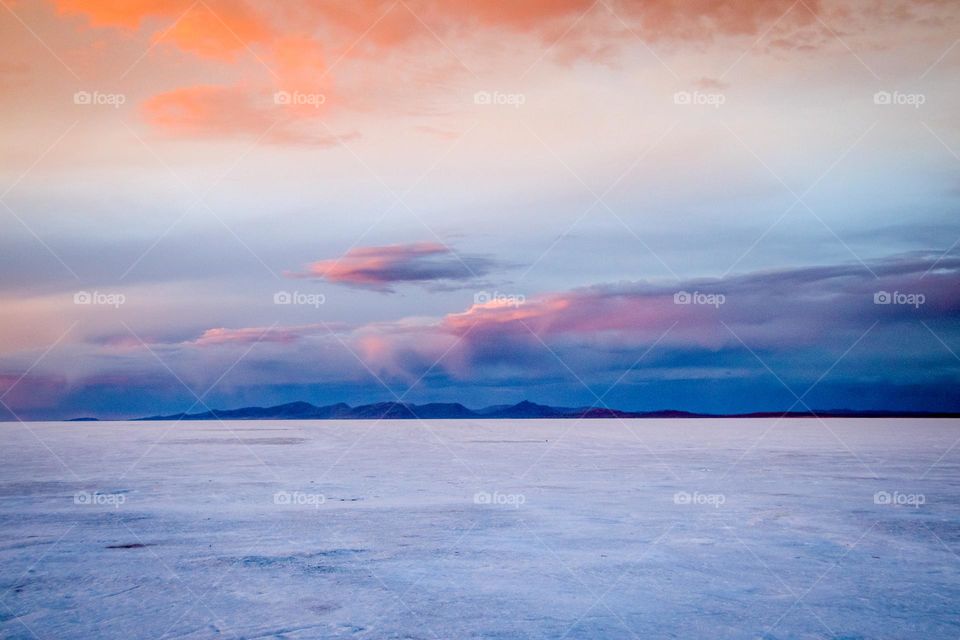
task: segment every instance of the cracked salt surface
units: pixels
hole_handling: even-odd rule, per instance
[[[0,638],[793,638],[960,638],[960,481],[960,420],[760,420],[508,421],[89,423],[0,423]]]

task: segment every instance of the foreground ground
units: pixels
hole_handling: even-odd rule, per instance
[[[0,638],[760,638],[960,638],[960,447],[960,422],[944,420],[717,420],[567,421],[64,423],[0,423]]]

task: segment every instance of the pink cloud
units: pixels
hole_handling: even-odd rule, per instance
[[[252,327],[233,329],[220,327],[205,330],[198,338],[190,343],[199,346],[235,344],[277,343],[288,344],[297,341],[304,336],[320,332],[326,332],[326,328],[321,325],[301,325],[286,327]]]
[[[439,317],[405,319],[354,326],[321,322],[277,327],[210,328],[188,342],[159,342],[163,359],[200,389],[250,350],[229,378],[236,385],[330,384],[339,383],[381,385],[378,379],[412,385],[428,372],[438,385],[540,385],[544,380],[571,379],[569,368],[588,381],[619,375],[649,349],[644,375],[663,379],[722,378],[758,365],[741,341],[772,364],[795,358],[794,371],[802,373],[807,358],[827,358],[824,368],[854,344],[876,322],[878,327],[844,363],[860,358],[860,369],[873,376],[878,367],[896,370],[906,348],[932,359],[952,357],[918,320],[944,336],[960,315],[960,257],[911,254],[868,263],[872,273],[858,263],[750,273],[721,279],[688,280],[680,283],[623,282],[549,293],[522,302],[499,298]],[[122,360],[113,359],[113,368],[103,368],[104,344],[96,343],[97,349],[50,355],[49,370],[62,372],[85,362],[86,377],[114,373],[121,387],[128,372],[156,370],[156,359],[145,349],[122,350]],[[876,291],[923,293],[926,303],[918,307],[899,304],[874,304]],[[722,305],[675,303],[674,294],[679,291],[725,295]],[[53,384],[48,391],[53,396],[67,392]],[[17,393],[28,393],[30,385],[26,380]],[[30,398],[17,396],[18,403],[29,404]]]
[[[960,295],[957,289],[960,258],[942,258],[937,270],[918,280],[935,259],[928,256],[906,256],[875,262],[871,268],[878,278],[858,264],[828,266],[755,273],[712,280],[692,280],[671,285],[636,282],[595,286],[543,295],[522,302],[508,298],[495,299],[431,321],[380,323],[357,328],[345,337],[373,366],[395,371],[404,369],[404,362],[431,362],[443,355],[445,369],[463,376],[478,362],[501,361],[518,365],[527,364],[530,353],[545,354],[541,340],[559,351],[580,344],[594,354],[630,350],[659,341],[666,347],[714,350],[739,346],[738,335],[759,349],[798,348],[821,344],[830,334],[864,330],[875,318],[916,320],[917,314],[930,314],[930,318],[951,317],[960,312]],[[921,309],[873,304],[875,291],[924,291],[927,303]],[[678,304],[675,295],[682,292],[701,295],[700,304]],[[703,301],[723,296],[718,305]]]
[[[339,258],[318,261],[310,264],[305,272],[287,274],[291,277],[308,278],[318,278],[334,283],[388,292],[392,292],[392,285],[400,283],[427,283],[441,281],[460,281],[469,280],[488,272],[492,265],[491,261],[482,257],[456,254],[450,247],[436,242],[415,243],[353,248]]]

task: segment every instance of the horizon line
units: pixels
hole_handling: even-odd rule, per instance
[[[959,411],[900,409],[854,409],[846,408],[794,410],[756,410],[725,413],[714,413],[671,408],[648,410],[629,410],[597,405],[563,406],[544,404],[525,399],[514,403],[492,404],[473,409],[460,402],[435,402],[414,403],[399,401],[379,401],[354,405],[342,401],[322,404],[299,400],[273,405],[250,405],[229,409],[210,408],[194,413],[181,412],[121,418],[101,418],[92,414],[56,419],[22,419],[15,415],[8,422],[130,422],[153,421],[266,420],[397,420],[423,419],[444,420],[477,419],[500,420],[533,419],[619,419],[758,418],[910,418],[960,418]],[[318,410],[341,408],[354,414],[346,413],[316,416],[277,415],[255,416],[228,416],[222,414],[241,414],[245,412],[278,410],[299,405]],[[459,408],[472,415],[418,416],[416,410],[424,408],[454,411]],[[521,408],[553,412],[553,415],[510,415],[509,411]],[[381,415],[356,415],[359,410],[372,410],[383,407]],[[410,414],[389,417],[390,412],[400,409]]]

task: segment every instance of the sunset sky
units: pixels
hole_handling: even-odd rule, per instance
[[[674,0],[299,0],[0,0],[0,102],[3,124],[0,195],[0,419],[123,417],[288,402],[458,401],[472,407],[528,400],[551,404],[726,412],[815,408],[960,410],[960,5],[956,1]]]

